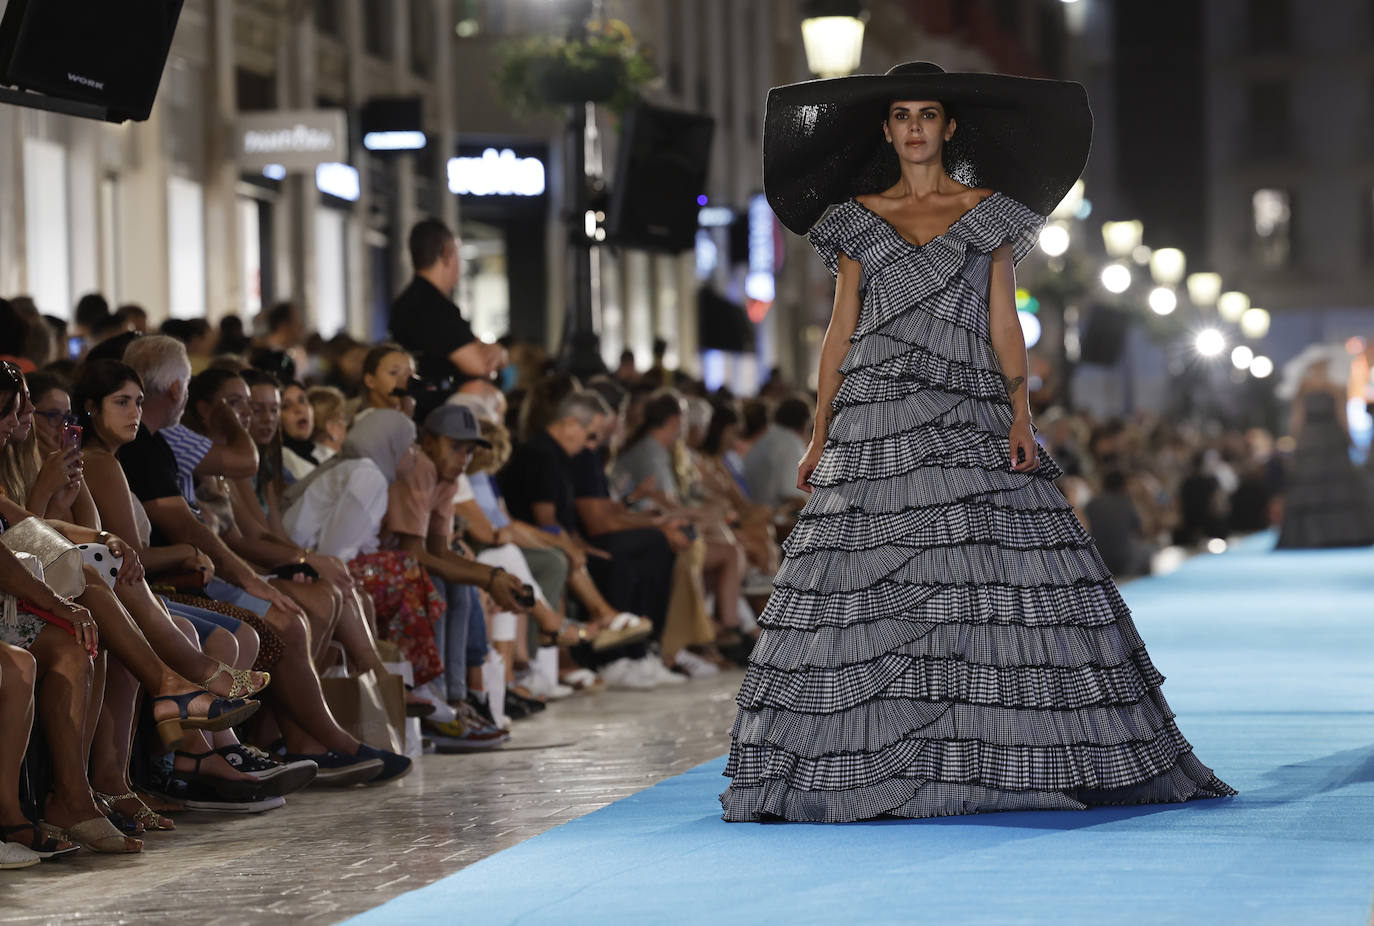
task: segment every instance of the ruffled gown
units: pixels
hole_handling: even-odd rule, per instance
[[[1304,403],[1304,423],[1298,436],[1284,493],[1283,520],[1275,549],[1326,548],[1374,545],[1374,504],[1371,499],[1371,486],[1351,461],[1349,454],[1350,440],[1338,417],[1334,396],[1327,392],[1307,392],[1296,400]]]
[[[720,796],[725,820],[851,821],[882,816],[922,817],[1010,810],[1083,809],[1092,805],[1173,802],[1235,794],[1193,755],[1160,691],[1161,682],[1108,569],[1054,481],[1061,469],[1042,447],[1034,472],[1012,472],[1007,454],[1012,412],[990,336],[987,300],[992,250],[1007,242],[1018,261],[1035,245],[1043,218],[1004,194],[994,192],[925,245],[910,244],[888,222],[853,199],[831,208],[808,236],[834,274],[841,251],[861,263],[861,308],[812,493],[790,537],[742,684],[725,775],[734,780]]]

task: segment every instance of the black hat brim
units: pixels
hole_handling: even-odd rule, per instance
[[[1048,215],[1072,187],[1085,166],[1091,142],[1092,118],[1085,89],[1079,83],[995,74],[938,72],[917,74],[866,75],[809,81],[773,88],[768,95],[763,148],[764,186],[768,201],[784,226],[804,235],[831,204],[892,187],[901,176],[897,156],[880,131],[891,100],[937,100],[951,105],[957,129],[944,151],[945,167],[953,178],[969,186],[990,188],[1013,198],[1040,215]]]

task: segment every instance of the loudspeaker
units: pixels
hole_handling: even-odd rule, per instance
[[[144,120],[148,119],[184,0],[137,0],[131,3],[108,0],[10,0],[0,21],[0,81],[23,89],[106,108],[108,121]]]
[[[1080,336],[1080,362],[1107,365],[1114,365],[1120,357],[1131,322],[1131,315],[1123,310],[1101,305],[1094,307]]]
[[[715,120],[703,115],[640,105],[630,108],[623,119],[616,173],[611,195],[606,226],[608,240],[621,246],[674,253],[694,248],[699,196],[704,190]]]

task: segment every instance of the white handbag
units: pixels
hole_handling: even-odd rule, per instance
[[[0,543],[10,550],[31,573],[51,588],[58,596],[74,598],[84,593],[86,587],[82,557],[77,547],[40,518],[30,516],[0,533]],[[3,595],[3,621],[12,626],[17,623],[17,598],[6,591]]]

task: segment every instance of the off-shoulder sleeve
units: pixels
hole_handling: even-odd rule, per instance
[[[858,229],[855,217],[847,202],[830,206],[807,234],[808,239],[820,256],[833,277],[838,275],[839,257],[842,253],[854,260],[859,260],[855,239]]]
[[[1013,198],[999,192],[990,196],[963,218],[968,224],[967,239],[973,248],[988,254],[1005,243],[1011,245],[1014,262],[1019,263],[1037,243],[1045,218]]]

